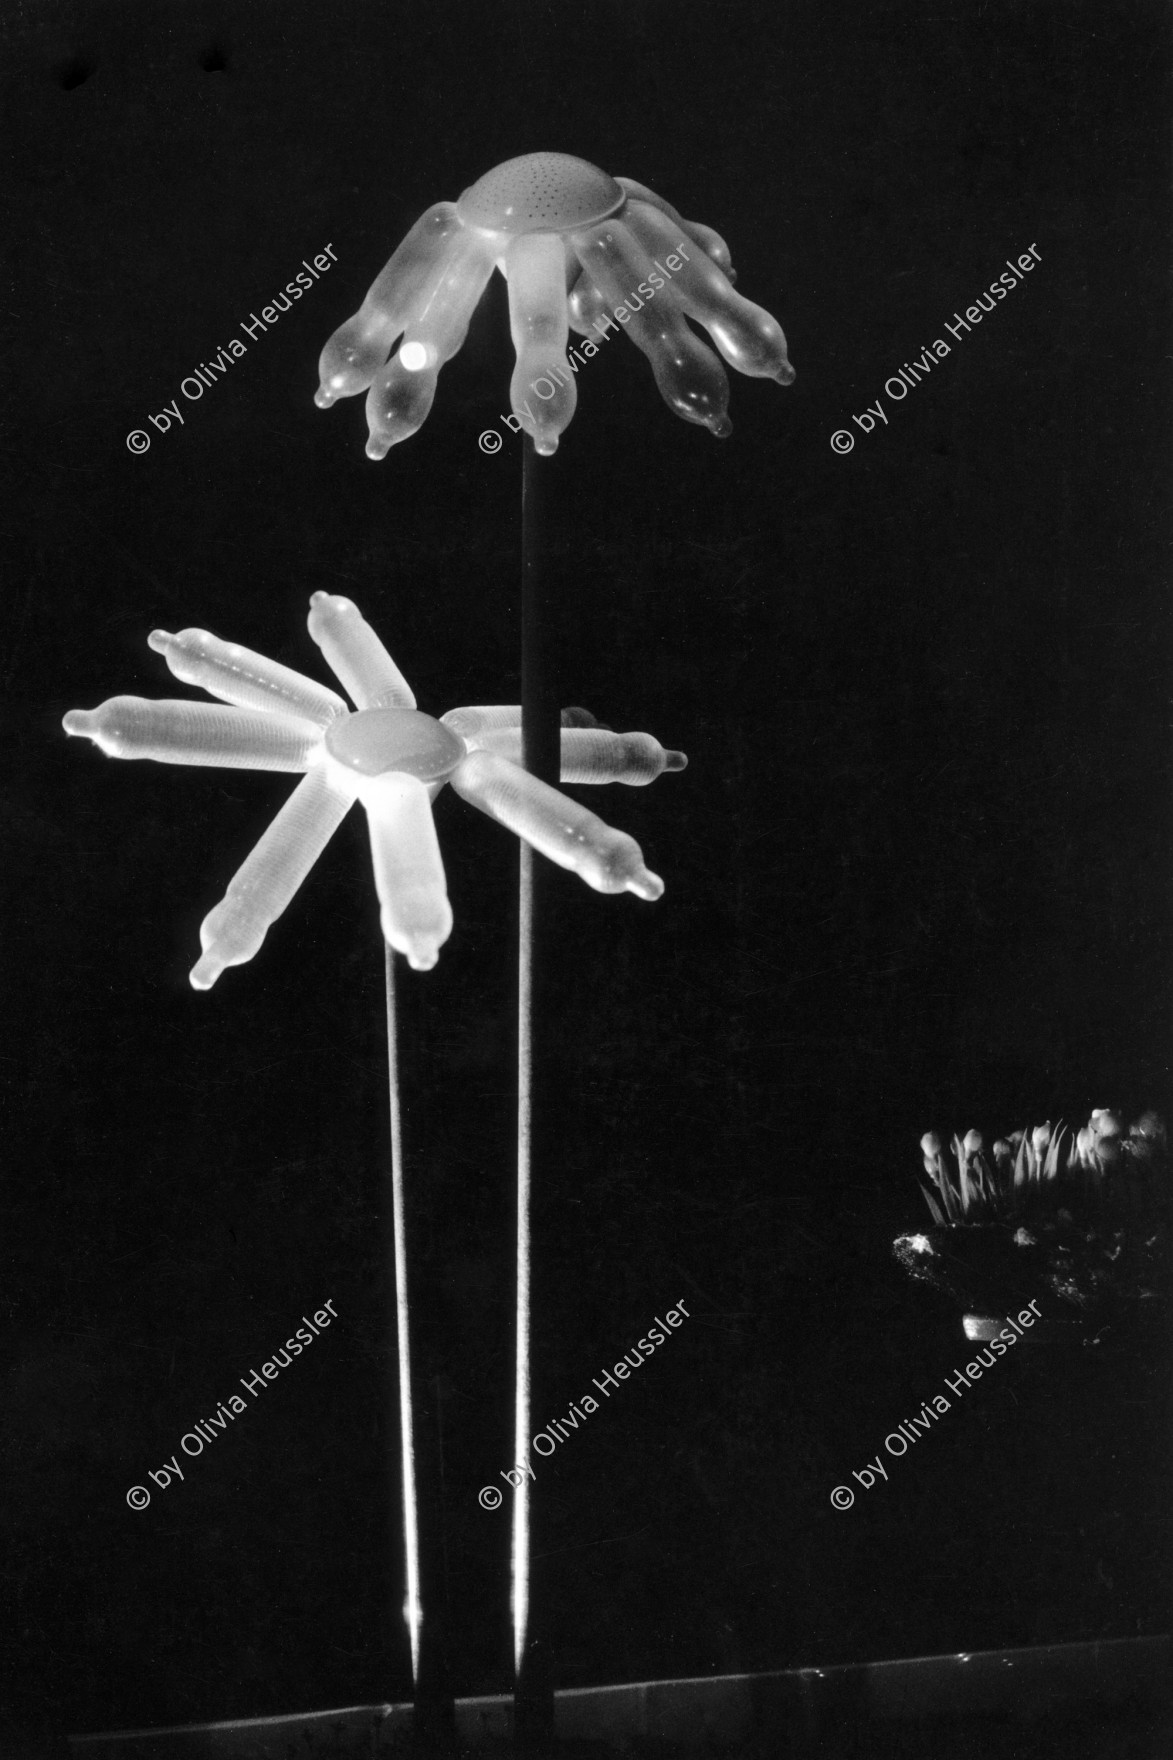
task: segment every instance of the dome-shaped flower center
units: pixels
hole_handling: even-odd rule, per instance
[[[466,754],[465,743],[436,719],[417,711],[398,706],[359,711],[338,719],[328,729],[325,738],[326,751],[341,764],[364,775],[373,776],[392,771],[410,774],[425,782],[438,781],[447,777]]]
[[[615,213],[626,201],[625,191],[611,176],[585,161],[569,155],[546,152],[521,156],[495,167],[462,193],[457,205],[460,221],[471,227],[516,235],[537,232],[562,232],[586,227]]]

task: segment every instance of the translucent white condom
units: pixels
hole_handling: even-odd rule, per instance
[[[796,375],[788,360],[784,333],[769,313],[737,294],[718,261],[704,250],[686,249],[691,243],[688,233],[657,205],[632,198],[625,212],[626,224],[644,247],[649,268],[655,258],[664,261],[674,253],[680,260],[673,272],[672,293],[683,312],[707,328],[726,363],[748,376],[776,378],[782,384],[790,384]],[[727,256],[722,240],[715,242]]]
[[[513,241],[506,255],[511,333],[517,357],[510,390],[512,407],[525,411],[538,453],[552,455],[577,406],[576,379],[570,370],[567,352],[569,323],[566,290],[566,249],[559,235],[547,233],[527,233]]]
[[[623,328],[650,361],[661,393],[673,412],[721,437],[730,433],[728,382],[720,360],[693,334],[686,317],[704,325],[727,364],[748,375],[790,383],[794,376],[782,330],[768,312],[735,294],[729,247],[713,228],[683,219],[672,205],[646,186],[566,154],[543,152],[513,158],[483,175],[453,203],[437,203],[417,221],[372,286],[358,313],[336,331],[321,354],[318,406],[367,391],[368,455],[376,459],[418,430],[432,408],[440,369],[461,347],[474,308],[495,265],[509,282],[510,325],[517,359],[509,393],[513,416],[541,453],[552,454],[575,412],[578,374],[602,343]],[[567,349],[569,327],[588,339],[583,353]]]
[[[190,976],[194,988],[208,990],[224,969],[252,960],[356,799],[362,802],[369,824],[373,870],[384,938],[418,970],[430,970],[454,927],[431,803],[448,780],[468,800],[600,892],[630,891],[649,901],[660,896],[664,884],[646,868],[638,843],[520,767],[521,711],[517,705],[481,705],[452,710],[440,721],[417,710],[411,688],[380,639],[351,600],[318,592],[312,598],[308,630],[356,707],[351,711],[336,692],[274,661],[198,629],[151,633],[150,644],[176,676],[223,699],[218,703],[116,696],[90,711],[73,709],[63,718],[67,733],[87,737],[111,757],[305,773],[200,928],[202,954]],[[567,782],[645,784],[687,762],[645,734],[572,726],[562,732],[562,778]]]
[[[190,973],[190,982],[197,990],[208,990],[225,968],[248,962],[258,953],[268,930],[287,907],[353,803],[356,793],[318,765],[301,782],[230,882],[224,899],[205,917],[200,929],[202,956]]]
[[[418,777],[402,772],[384,772],[363,784],[361,797],[367,812],[374,875],[384,936],[388,943],[406,956],[415,970],[428,970],[436,964],[440,948],[452,933],[453,917],[447,895],[446,880],[427,789]]]
[[[643,786],[651,783],[666,771],[682,770],[688,763],[683,753],[665,749],[652,736],[641,733],[618,734],[609,730],[586,728],[563,729],[561,733],[560,781],[575,785],[621,783],[630,786]],[[475,740],[476,745],[520,765],[522,753],[521,728],[517,726],[487,730]]]
[[[607,826],[600,818],[509,761],[487,750],[472,753],[451,777],[456,791],[559,865],[576,873],[594,889],[607,894],[629,891],[651,902],[663,894],[663,881],[646,868],[639,845],[631,837]]]

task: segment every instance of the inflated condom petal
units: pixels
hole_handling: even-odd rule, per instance
[[[450,257],[416,311],[409,315],[398,354],[374,376],[365,405],[369,433],[367,455],[376,459],[416,432],[431,411],[440,369],[462,347],[472,315],[494,267],[495,255],[486,240],[464,233],[452,244]]]
[[[656,208],[677,226],[683,229],[722,270],[732,283],[737,279],[732,267],[730,249],[723,237],[712,228],[700,222],[685,220],[671,203],[635,179],[617,178],[629,197]]]
[[[151,650],[162,654],[171,673],[181,680],[237,706],[293,715],[325,727],[348,708],[341,697],[327,687],[283,665],[238,644],[226,642],[201,629],[190,628],[173,635],[161,630],[152,631],[147,640]]]
[[[659,390],[671,409],[682,418],[705,426],[720,439],[733,431],[727,412],[729,383],[717,357],[691,332],[677,303],[671,281],[654,269],[652,260],[633,232],[622,221],[609,221],[574,237],[575,251],[595,286],[606,296],[613,310],[623,304],[629,315],[620,325],[650,360]],[[641,282],[648,286],[652,296],[649,301],[638,293]],[[647,279],[652,274],[667,285],[657,288]]]
[[[441,722],[471,744],[477,744],[480,734],[493,729],[501,729],[521,726],[522,710],[520,705],[472,705],[451,710],[440,716]]]
[[[440,948],[452,932],[453,917],[447,894],[446,880],[432,813],[428,788],[416,777],[395,771],[360,780],[358,793],[367,813],[375,881],[384,938],[397,951],[403,953],[414,970],[429,970],[436,964]]]
[[[203,953],[190,975],[191,986],[202,991],[210,988],[224,968],[252,960],[262,944],[269,927],[283,913],[353,803],[357,792],[347,779],[336,779],[325,765],[317,765],[304,777],[228,885],[224,899],[206,916],[199,932]]]
[[[511,333],[517,357],[510,388],[511,407],[541,456],[552,455],[577,406],[576,382],[567,358],[568,324],[566,281],[566,247],[557,235],[532,233],[518,237],[509,245],[506,260]]]
[[[323,736],[321,726],[276,713],[192,701],[116,696],[91,711],[72,710],[63,719],[66,733],[88,737],[109,756],[181,764],[296,772],[308,770],[320,749]]]
[[[455,791],[562,867],[574,872],[596,891],[613,894],[628,890],[651,902],[663,895],[663,881],[647,869],[639,845],[629,836],[612,828],[597,816],[511,762],[488,751],[474,751],[456,768],[450,780]]]
[[[411,372],[404,368],[397,354],[377,375],[368,393],[365,408],[368,430],[365,452],[371,460],[380,461],[393,446],[401,443],[416,433],[430,414],[438,385],[439,365]]]
[[[580,335],[598,342],[613,335],[618,327],[605,297],[593,283],[586,269],[580,267],[568,296],[568,317],[570,326]],[[609,320],[609,329],[604,320]]]
[[[359,312],[338,328],[326,343],[319,361],[320,386],[314,400],[320,408],[328,408],[340,397],[353,396],[366,391],[386,361],[397,338],[417,308],[427,299],[443,272],[455,240],[464,233],[454,203],[441,201],[427,210],[407,234],[368,291]]]
[[[618,783],[630,786],[646,786],[666,772],[685,769],[687,761],[683,753],[667,750],[652,736],[639,732],[623,734],[596,728],[572,728],[561,731],[560,781],[573,786]],[[517,764],[521,763],[522,745],[520,728],[503,728],[482,733],[476,742],[481,749],[489,750]]]
[[[321,650],[328,664],[359,710],[386,706],[417,707],[414,694],[380,639],[353,602],[344,596],[319,591],[311,596],[308,621],[309,633]]]
[[[790,384],[796,375],[788,360],[784,332],[769,312],[738,295],[721,269],[704,253],[694,253],[673,275],[672,285],[675,298],[687,315],[706,326],[727,363],[748,376],[773,378],[783,384]],[[646,249],[660,259],[679,249],[679,232],[658,208],[632,200],[625,211],[629,226]]]

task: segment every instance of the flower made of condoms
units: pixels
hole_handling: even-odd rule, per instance
[[[411,689],[377,635],[350,600],[318,591],[311,599],[308,630],[355,706],[352,711],[336,692],[276,662],[198,629],[150,634],[149,643],[179,680],[203,689],[219,703],[115,696],[91,711],[73,709],[63,718],[66,733],[88,737],[110,756],[185,764],[306,773],[201,926],[202,955],[190,974],[193,988],[208,990],[224,968],[252,960],[356,799],[366,810],[383,934],[417,971],[432,968],[454,925],[431,806],[446,781],[468,801],[601,893],[631,892],[649,902],[661,897],[664,882],[646,868],[638,843],[521,767],[521,708],[489,705],[452,710],[439,720],[417,711]],[[686,765],[686,758],[643,733],[617,734],[596,725],[566,727],[561,734],[561,781],[573,784],[620,782],[638,786]]]
[[[462,347],[473,311],[495,266],[507,279],[511,328],[517,359],[510,390],[513,413],[542,455],[552,454],[574,414],[578,366],[621,326],[649,360],[662,396],[674,413],[723,437],[730,433],[728,380],[719,360],[685,321],[702,324],[726,363],[745,374],[789,384],[794,378],[782,329],[769,313],[735,293],[728,245],[711,227],[684,221],[669,203],[639,182],[610,176],[582,160],[559,153],[537,153],[506,161],[465,190],[457,203],[438,202],[420,218],[372,285],[358,313],[335,332],[321,354],[317,404],[324,409],[340,398],[367,391],[368,455],[376,460],[417,431],[430,412],[440,368]],[[567,356],[570,327],[589,340]]]

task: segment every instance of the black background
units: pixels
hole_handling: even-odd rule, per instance
[[[362,818],[351,817],[256,960],[202,996],[187,987],[199,923],[288,790],[278,776],[112,763],[59,731],[62,712],[119,693],[182,695],[144,641],[150,629],[204,626],[323,677],[303,616],[315,589],[356,598],[430,709],[517,699],[520,440],[487,457],[476,438],[506,411],[511,359],[503,283],[496,277],[417,437],[371,465],[360,401],[315,411],[316,356],[420,212],[513,154],[553,147],[641,180],[730,239],[741,291],[781,318],[799,377],[789,390],[732,375],[734,436],[721,445],[667,413],[642,356],[618,339],[580,374],[578,411],[557,458],[563,698],[689,752],[687,773],[589,801],[639,840],[668,889],[659,905],[600,898],[559,874],[544,1048],[560,1134],[537,1197],[538,1421],[558,1413],[680,1297],[693,1317],[538,1473],[543,1620],[559,1685],[1159,1631],[1166,1548],[1153,1365],[1018,1354],[843,1515],[828,1498],[966,1358],[956,1313],[900,1278],[889,1240],[926,1218],[915,1185],[920,1133],[1164,1104],[1169,848],[1162,539],[1167,511],[1165,10],[1155,5],[522,5],[45,6],[4,27],[14,371],[4,403],[12,479],[5,616],[8,1140],[4,1277],[10,1706],[50,1706],[74,1730],[321,1707],[407,1694],[385,1299],[385,1091],[380,940]],[[406,1090],[422,1372],[442,1451],[451,1666],[461,1692],[508,1686],[508,1515],[475,1502],[511,1461],[511,1006],[516,843],[449,792],[436,809],[457,925],[434,973],[405,976]],[[339,1321],[141,1515],[124,1498],[327,1296]],[[329,241],[338,265],[195,404],[178,386]],[[828,442],[937,336],[952,353],[844,458]],[[944,323],[1034,243],[1040,267],[955,347]],[[146,418],[179,397],[186,424],[159,435]]]

